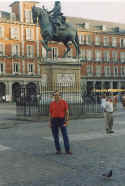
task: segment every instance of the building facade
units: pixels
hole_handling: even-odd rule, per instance
[[[42,83],[47,81],[47,74],[43,73],[42,65],[40,63],[45,56],[45,51],[40,40],[42,40],[40,33],[40,29],[39,25],[33,24],[32,17],[32,6],[36,6],[39,2],[29,1],[16,1],[10,5],[11,9],[11,13],[5,12],[0,12],[0,91],[0,100],[3,95],[8,95],[12,101],[15,99],[16,91],[20,86],[24,85],[35,88]],[[102,88],[125,88],[125,30],[125,25],[113,23],[89,20],[78,18],[67,17],[67,21],[72,23],[78,31],[80,46],[81,55],[80,53],[81,72],[81,80],[85,85],[86,89],[89,90],[93,88],[101,89]],[[61,58],[65,50],[63,44],[54,42],[50,42],[49,45],[52,49],[52,51],[49,57],[54,60],[55,59]],[[67,57],[69,60],[75,57],[75,49],[71,44],[71,50]]]
[[[82,63],[81,72],[81,77],[86,84],[87,89],[90,90],[91,88],[100,89],[118,89],[125,88],[125,44],[124,46],[125,38],[125,32],[123,29],[122,31],[113,29],[111,31],[109,30],[105,31],[101,29],[100,31],[84,31],[84,30],[79,33],[81,50],[81,65]]]
[[[40,74],[40,67],[38,62],[40,55],[41,51],[40,38],[39,28],[38,26],[33,24],[31,14],[31,8],[37,3],[35,2],[17,2],[17,1],[9,6],[11,6],[12,13],[11,11],[9,18],[1,15],[0,22],[0,90],[1,88],[0,97],[4,95],[8,95],[9,96],[11,100],[15,98],[16,90],[22,85],[24,85],[36,87],[39,83],[41,78]]]

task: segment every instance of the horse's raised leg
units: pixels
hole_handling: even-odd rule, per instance
[[[64,59],[70,50],[70,48],[68,42],[64,42],[64,46],[65,45],[67,50],[65,52],[63,56]]]
[[[42,42],[44,48],[45,48],[46,52],[46,56],[48,59],[48,52],[51,51],[51,48],[48,47],[48,40],[44,40],[40,41]]]

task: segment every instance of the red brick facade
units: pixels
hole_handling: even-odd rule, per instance
[[[33,24],[31,10],[32,6],[36,5],[38,3],[31,1],[18,2],[16,1],[10,5],[12,9],[12,16],[10,20],[0,18],[0,41],[1,47],[0,52],[3,52],[0,57],[0,61],[3,65],[0,70],[0,83],[5,83],[6,87],[5,90],[6,94],[14,94],[10,91],[15,83],[21,84],[27,84],[32,82],[39,83],[41,78],[42,68],[39,64],[39,60],[43,57],[44,50],[41,42],[39,41],[42,39],[40,33],[40,29],[38,25]],[[105,31],[103,30],[90,29],[78,26],[78,33],[80,40],[80,45],[81,55],[80,59],[81,65],[81,77],[86,83],[86,85],[89,80],[92,84],[94,79],[94,84],[98,81],[102,83],[106,81],[110,83],[110,80],[118,82],[118,78],[121,78],[121,84],[117,85],[117,87],[124,86],[125,66],[125,32],[120,32],[108,30]],[[57,48],[56,53],[56,57],[62,57],[64,53],[65,49],[64,44],[52,42],[48,45],[53,48]],[[75,57],[75,48],[71,45],[71,57]],[[73,19],[67,18],[67,20],[73,22]],[[75,21],[77,18],[74,18]],[[125,25],[122,26],[125,28]],[[105,41],[107,42],[105,45]]]

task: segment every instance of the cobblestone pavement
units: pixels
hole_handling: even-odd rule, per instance
[[[71,143],[72,155],[65,155],[64,153],[61,155],[56,155],[54,146],[50,130],[47,122],[35,122],[17,121],[12,119],[12,116],[13,111],[9,108],[10,109],[6,111],[7,115],[7,120],[6,116],[0,121],[0,125],[6,123],[12,127],[0,128],[0,186],[125,186],[125,145],[124,141],[125,137],[125,118],[123,109],[119,112],[114,113],[114,129],[115,133],[110,135],[105,134],[104,125],[104,118],[96,119],[72,120],[68,126],[68,130]],[[113,169],[113,177],[110,179],[104,179],[102,176],[103,173],[109,169]],[[63,143],[61,139],[62,150],[64,151]],[[0,115],[2,118],[3,114],[0,109]],[[9,121],[8,115],[11,119]]]

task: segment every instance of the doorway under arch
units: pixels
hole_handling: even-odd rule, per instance
[[[17,82],[13,84],[12,87],[12,100],[15,101],[16,101],[19,96],[20,96],[21,86],[18,82]]]
[[[28,102],[32,103],[36,103],[37,101],[37,87],[35,83],[31,82],[27,84],[26,87],[26,98]]]
[[[35,83],[31,82],[26,85],[27,93],[29,96],[35,95],[34,96],[38,95],[37,94],[37,87]]]
[[[6,95],[6,87],[4,83],[2,82],[0,82],[0,103],[2,101],[2,97]]]

